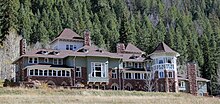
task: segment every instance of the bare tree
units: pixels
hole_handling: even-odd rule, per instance
[[[16,30],[12,29],[11,29],[9,33],[10,34],[6,36],[6,40],[3,43],[3,54],[1,54],[1,70],[3,79],[11,79],[15,77],[15,67],[12,63],[15,59],[19,57],[19,44],[21,37],[17,34]]]
[[[154,72],[153,70],[149,70],[151,71],[147,71],[146,74],[146,82],[145,80],[146,91],[151,92],[155,90],[155,84],[156,84],[153,78]]]

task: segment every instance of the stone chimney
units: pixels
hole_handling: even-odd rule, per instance
[[[26,54],[26,45],[27,47],[26,43],[26,39],[21,39],[20,42],[20,56],[24,54]]]
[[[91,39],[89,30],[86,30],[84,33],[84,46],[91,46]]]
[[[187,66],[187,76],[189,83],[189,92],[194,95],[197,95],[197,83],[196,79],[197,75],[196,70],[196,64],[194,63],[188,63]]]
[[[122,43],[118,43],[116,49],[117,49],[117,53],[123,53],[125,49],[125,45]]]

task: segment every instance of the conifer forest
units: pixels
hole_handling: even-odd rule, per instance
[[[6,70],[7,65],[17,58],[19,57],[14,50],[18,49],[19,47],[13,44],[19,42],[14,38],[19,37],[25,38],[29,47],[33,46],[40,43],[43,48],[47,48],[47,44],[57,36],[65,28],[69,28],[73,30],[77,33],[82,36],[85,30],[89,30],[91,33],[91,38],[94,44],[107,50],[115,53],[117,43],[126,43],[124,44],[132,43],[142,50],[146,52],[146,55],[151,53],[158,44],[160,42],[164,42],[181,55],[178,58],[178,69],[179,73],[184,73],[186,64],[189,62],[193,62],[197,63],[199,76],[211,80],[210,86],[210,90],[213,94],[220,92],[220,0],[0,0],[0,41],[1,47],[0,51],[2,59],[0,59],[1,63],[1,70]]]

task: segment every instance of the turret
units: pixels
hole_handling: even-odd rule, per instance
[[[166,92],[178,92],[178,87],[177,70],[177,65],[176,61],[178,56],[179,56],[179,53],[178,53],[173,50],[163,42],[162,42],[155,48],[154,52],[149,55],[152,60],[153,60],[152,69],[154,73],[154,79],[156,82],[156,89],[157,91]]]

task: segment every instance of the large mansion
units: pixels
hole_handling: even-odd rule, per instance
[[[39,49],[30,51],[26,51],[26,46],[24,38],[20,41],[20,57],[12,63],[16,65],[16,81],[20,83],[31,83],[35,81],[46,83],[50,86],[54,87],[58,86],[62,86],[76,88],[98,89],[109,90],[109,89],[116,90],[139,90],[148,91],[171,92],[185,92],[202,95],[207,95],[207,84],[208,80],[198,77],[196,73],[196,65],[192,63],[187,64],[187,74],[183,75],[177,75],[177,59],[180,54],[173,50],[163,42],[159,43],[158,45],[152,53],[148,55],[132,44],[126,44],[118,43],[116,47],[117,47],[117,53],[112,53],[107,51],[103,49],[91,44],[90,32],[86,31],[85,30],[84,37],[79,36],[79,35],[70,29],[64,29],[50,44],[51,49]]]

